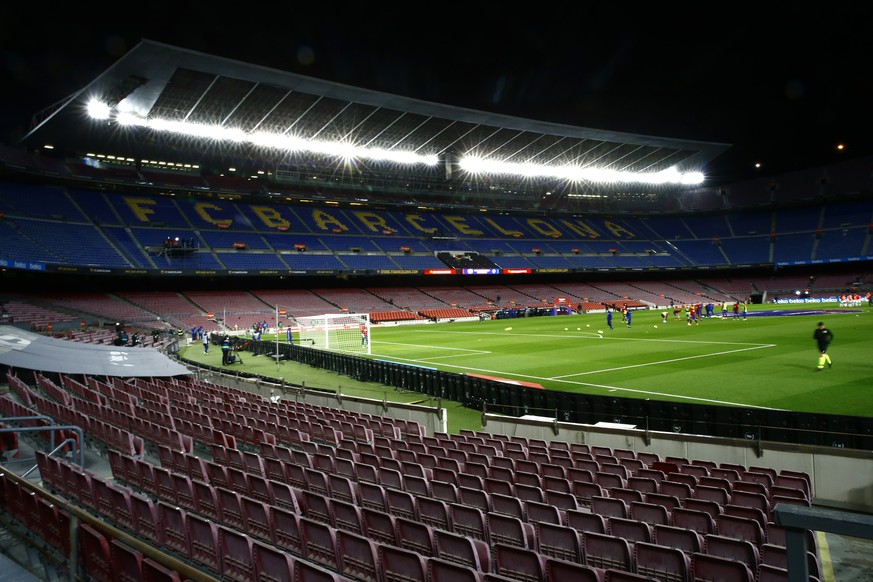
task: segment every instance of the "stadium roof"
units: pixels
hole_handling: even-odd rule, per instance
[[[628,184],[567,184],[567,180],[499,175],[480,181],[453,171],[460,157],[474,154],[489,160],[550,166],[569,164],[625,172],[654,173],[674,168],[681,172],[703,172],[707,164],[729,148],[728,144],[684,140],[582,128],[460,108],[357,88],[210,55],[144,39],[94,80],[54,106],[37,114],[20,144],[33,149],[49,144],[68,155],[99,153],[129,159],[194,164],[218,173],[234,165],[242,175],[261,171],[293,180],[305,174],[322,182],[380,186],[386,176],[420,182],[426,190],[511,191],[518,197],[543,194],[544,189],[569,188],[581,191],[627,191]],[[307,140],[350,142],[360,146],[438,156],[438,168],[407,170],[366,161],[352,164],[328,154],[300,154],[245,142],[225,143],[155,130],[144,126],[122,126],[113,118],[97,121],[86,116],[88,102],[95,98],[144,118],[254,132],[289,134]],[[650,192],[652,186],[632,186]]]

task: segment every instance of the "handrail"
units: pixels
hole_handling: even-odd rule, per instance
[[[76,558],[76,550],[78,546],[77,533],[77,520],[85,521],[91,526],[115,539],[119,540],[146,556],[179,573],[183,579],[187,578],[193,582],[220,582],[220,579],[202,571],[179,559],[158,549],[80,508],[34,484],[11,471],[1,472],[6,478],[31,491],[67,512],[71,515],[70,526],[71,547],[70,566],[70,572],[75,572],[76,564],[71,562]],[[75,579],[72,575],[71,580]]]
[[[51,424],[46,426],[26,427],[10,427],[0,428],[0,434],[12,432],[16,433],[23,432],[38,432],[51,431],[50,438],[50,446],[53,453],[69,441],[74,440],[69,438],[65,439],[60,445],[55,446],[54,440],[55,436],[54,431],[61,430],[72,430],[76,432],[79,438],[78,443],[73,443],[74,457],[78,459],[78,464],[84,467],[84,453],[83,449],[80,445],[84,445],[84,432],[81,427],[73,425],[59,425]],[[47,416],[39,415],[34,416],[20,417],[4,417],[0,416],[0,421],[4,422],[11,421],[49,420],[53,424],[54,420]]]
[[[809,578],[809,569],[806,555],[807,551],[805,530],[821,531],[865,539],[873,539],[873,516],[856,513],[784,503],[777,503],[774,509],[774,522],[786,527],[786,546],[788,565],[788,582],[807,582]]]

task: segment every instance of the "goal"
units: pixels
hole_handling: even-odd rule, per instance
[[[296,321],[299,327],[299,341],[302,346],[310,346],[317,349],[364,353],[371,354],[370,319],[368,313],[354,314],[328,314],[319,316],[297,317]]]

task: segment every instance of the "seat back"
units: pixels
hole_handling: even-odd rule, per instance
[[[627,504],[624,500],[616,498],[595,495],[591,497],[591,511],[608,518],[613,517],[617,517],[624,518],[628,517],[628,508]]]
[[[447,503],[456,503],[458,500],[458,490],[456,485],[449,482],[437,480],[432,480],[430,483],[432,498],[444,501]]]
[[[378,543],[386,544],[397,545],[397,539],[395,517],[388,513],[371,508],[364,507],[361,511],[362,525],[366,536]]]
[[[488,531],[485,519],[485,514],[481,509],[458,503],[453,503],[449,505],[449,510],[452,526],[454,532],[463,535],[489,543]]]
[[[496,542],[493,546],[494,558],[494,573],[517,580],[545,580],[545,557],[541,554],[532,549],[518,547]]]
[[[336,543],[338,558],[338,569],[339,573],[350,578],[367,582],[378,582],[381,578],[381,565],[378,559],[377,545],[371,538],[338,528],[336,532]]]
[[[679,549],[688,553],[701,552],[704,544],[702,535],[694,530],[663,524],[657,524],[653,526],[654,542],[660,545]]]
[[[683,507],[687,509],[702,511],[710,515],[714,519],[723,512],[723,505],[715,501],[706,500],[695,498],[683,500]]]
[[[290,581],[294,579],[294,566],[296,561],[294,557],[287,553],[283,552],[271,545],[255,541],[252,543],[252,557],[256,579],[261,580]],[[145,576],[146,565],[144,560],[144,574]]]
[[[432,528],[424,523],[403,517],[395,516],[395,522],[397,529],[397,534],[400,547],[412,550],[425,557],[430,557],[435,555],[435,551]]]
[[[333,515],[334,521],[334,525],[338,530],[342,530],[360,535],[365,535],[362,516],[360,507],[352,503],[338,499],[329,499],[330,509]]]
[[[613,488],[608,491],[610,497],[611,497],[623,500],[628,505],[634,501],[644,501],[645,499],[643,492],[632,488]]]
[[[610,535],[621,537],[633,542],[647,542],[651,543],[653,540],[653,526],[643,521],[618,517],[611,517],[607,520]]]
[[[684,475],[677,473],[672,473],[667,476],[667,478],[660,483],[660,492],[661,494],[674,496],[681,500],[693,496],[694,490],[691,484],[679,480],[685,477],[693,481],[696,488],[696,479],[689,475]]]
[[[658,524],[671,524],[670,514],[665,506],[659,504],[644,502],[631,502],[629,509],[629,517],[633,519],[639,520],[653,525]]]
[[[771,509],[769,500],[766,494],[764,493],[739,490],[735,487],[731,495],[730,501],[730,505],[735,505],[754,508],[759,510],[767,517],[769,517]]]
[[[753,519],[729,514],[722,514],[716,519],[717,531],[718,535],[751,541],[754,545],[759,546],[764,542],[764,537],[763,528],[759,522]]]
[[[710,534],[715,532],[715,521],[709,513],[694,509],[689,509],[685,507],[674,509],[672,513],[672,525],[691,529],[703,535]]]
[[[583,562],[582,539],[582,534],[573,527],[548,523],[538,523],[534,525],[539,550],[542,554],[563,560],[574,562]]]
[[[427,567],[424,557],[411,550],[385,544],[379,544],[377,548],[379,559],[382,565],[383,580],[427,580]]]
[[[335,529],[328,524],[305,517],[300,517],[299,521],[303,553],[305,559],[319,564],[333,571],[338,570],[338,560],[335,533]]]
[[[568,580],[575,582],[605,582],[605,571],[601,569],[578,562],[567,561],[552,557],[547,556],[545,560],[546,578],[546,582],[560,582]]]
[[[220,554],[222,578],[234,580],[255,580],[255,575],[254,563],[252,551],[253,545],[250,537],[229,527],[218,526],[218,546]]]
[[[604,569],[611,568],[632,571],[632,557],[630,544],[627,540],[611,535],[592,532],[584,532],[583,537],[583,549],[587,564]]]
[[[606,518],[601,515],[582,510],[572,510],[566,512],[567,518],[567,525],[575,529],[581,533],[587,531],[591,531],[599,533],[606,533],[607,529],[607,525]]]
[[[755,577],[749,566],[741,562],[720,556],[716,556],[703,553],[691,553],[691,582],[707,582],[715,580],[720,580],[736,582],[755,582]]]
[[[643,575],[651,576],[663,582],[686,582],[691,570],[691,562],[688,554],[679,549],[646,542],[637,542],[634,546],[634,560],[636,564],[636,572]]]
[[[562,512],[554,506],[536,501],[526,501],[524,504],[524,511],[527,516],[527,520],[531,523],[544,522],[556,524],[564,524],[567,512]]]
[[[526,522],[527,518],[522,501],[516,497],[494,493],[491,496],[491,511],[519,518]]]
[[[749,541],[713,534],[708,534],[704,536],[704,552],[708,554],[720,556],[741,561],[747,564],[755,571],[760,563],[760,552],[758,546],[754,545]]]
[[[489,512],[485,517],[487,530],[490,542],[492,547],[498,543],[515,546],[522,548],[535,548],[535,531],[533,525],[513,516]]]
[[[427,575],[426,579],[430,582],[481,582],[481,576],[477,570],[467,566],[454,562],[434,557],[426,559]]]
[[[449,531],[434,529],[433,536],[435,554],[437,558],[470,568],[476,571],[490,571],[491,563],[490,548],[484,541],[474,539]]]

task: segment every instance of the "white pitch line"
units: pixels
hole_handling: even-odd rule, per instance
[[[616,371],[635,368],[676,362],[707,357],[741,352],[746,351],[771,347],[776,347],[776,344],[759,344],[752,347],[741,348],[733,350],[689,356],[658,361],[610,368],[557,376],[549,379],[555,380],[559,380],[564,378]]]
[[[549,337],[562,339],[571,338],[588,339],[592,337],[600,337],[602,334],[590,331],[579,331],[571,332],[568,330],[567,334],[541,333],[535,333],[497,332],[471,331],[472,332],[458,331],[422,330],[413,330],[419,333],[433,333],[457,335],[477,335],[521,337],[542,338]]]
[[[659,343],[689,343],[699,345],[729,345],[752,346],[765,346],[765,344],[757,344],[745,342],[702,341],[698,340],[672,339],[643,338],[633,337],[611,337],[608,333],[599,334],[595,332],[587,331],[569,332],[567,334],[521,333],[516,333],[508,334],[517,337],[528,337],[540,339],[545,338],[554,338],[563,339],[572,338],[582,339],[601,338],[606,340],[621,341],[637,341]],[[504,336],[509,333],[499,332],[477,332],[425,330],[416,330],[414,331],[425,333],[437,333],[459,335],[495,335]]]
[[[451,368],[460,368],[467,372],[474,372],[498,376],[503,375],[533,381],[553,381],[576,386],[584,386],[609,390],[660,397],[668,397],[683,400],[722,405],[728,405],[767,410],[785,410],[785,409],[735,402],[681,395],[665,392],[628,388],[617,386],[570,380],[563,378],[552,378],[514,373],[508,374],[503,370],[495,370],[476,368],[465,366],[456,366],[449,364],[442,364]],[[413,362],[421,364],[429,363],[431,359],[415,359],[392,356],[393,360]],[[738,351],[768,347],[775,347],[775,344],[761,344],[756,348],[746,348]],[[692,356],[696,357],[706,357],[704,356]]]
[[[417,344],[412,344],[396,342],[391,342],[379,341],[378,344],[383,345],[398,345],[406,347],[414,347],[439,350],[452,350],[468,352],[471,354],[483,354],[492,353],[489,351],[463,348],[440,346]]]
[[[728,405],[767,410],[787,410],[785,409],[727,401],[667,393],[619,387],[591,383],[560,380],[556,381],[565,382],[576,385],[594,387],[617,391],[656,396],[667,396],[685,400],[722,405]]]
[[[470,355],[485,355],[492,354],[492,351],[471,349],[417,344],[410,344],[395,342],[388,342],[380,341],[373,344],[386,345],[398,345],[406,347],[414,347],[432,350],[452,350],[464,353],[449,354],[440,356],[432,356],[427,359],[419,359],[399,358],[393,355],[389,356],[384,356],[394,359],[402,359],[413,362],[427,362],[452,358],[469,356]]]
[[[471,354],[449,354],[451,355],[437,356],[432,356],[427,359],[427,361],[435,360],[439,360],[443,361],[450,358],[463,357]],[[493,352],[481,351],[476,353],[475,351],[476,355],[490,354]]]

